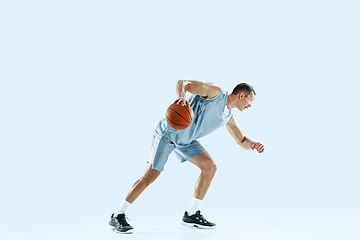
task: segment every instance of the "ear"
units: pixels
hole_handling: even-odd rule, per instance
[[[239,99],[241,99],[245,97],[245,92],[241,92],[240,94],[239,92]]]

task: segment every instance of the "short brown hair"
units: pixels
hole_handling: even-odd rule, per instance
[[[255,96],[256,94],[256,93],[253,87],[250,85],[246,83],[241,83],[237,85],[236,85],[232,92],[232,94],[235,94],[236,95],[242,92],[245,92],[246,97],[248,95],[252,92],[253,92]]]

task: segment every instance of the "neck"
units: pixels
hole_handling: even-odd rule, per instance
[[[228,109],[234,108],[235,107],[234,102],[235,104],[236,96],[233,94],[229,94],[227,97],[226,105]]]

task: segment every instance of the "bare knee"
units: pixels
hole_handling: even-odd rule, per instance
[[[201,169],[203,174],[205,174],[207,177],[212,178],[214,177],[217,170],[217,166],[215,162],[212,162],[207,164]]]
[[[156,170],[152,169],[148,169],[150,170],[147,170],[143,177],[139,180],[148,186],[155,181],[160,174],[160,172]]]

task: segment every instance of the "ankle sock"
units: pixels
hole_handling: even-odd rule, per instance
[[[193,198],[188,212],[189,216],[195,214],[196,212],[196,211],[200,210],[201,205],[203,201],[204,200],[196,199],[198,198]]]
[[[127,208],[132,204],[128,202],[124,199],[120,205],[119,207],[114,214],[114,216],[117,216],[119,214],[125,213],[127,209]]]

